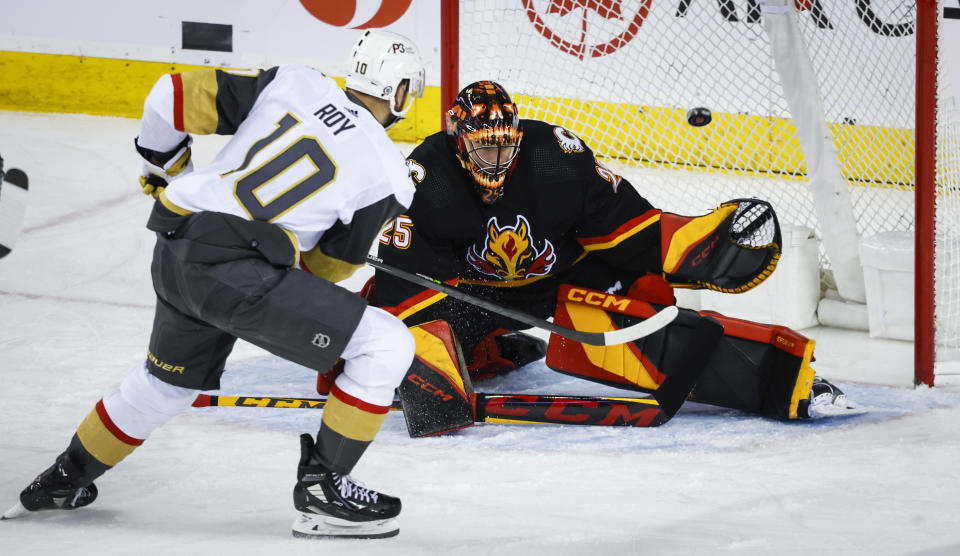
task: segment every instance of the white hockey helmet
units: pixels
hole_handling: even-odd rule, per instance
[[[345,82],[347,88],[389,101],[391,113],[397,118],[388,128],[404,117],[411,107],[415,98],[421,97],[424,91],[425,75],[424,65],[415,44],[409,39],[399,34],[379,29],[372,29],[364,32],[352,49],[349,60]],[[403,98],[396,99],[396,91],[406,82],[406,93]]]

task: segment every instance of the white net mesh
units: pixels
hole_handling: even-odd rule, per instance
[[[761,8],[756,0],[652,2],[648,0],[464,0],[460,7],[459,85],[490,78],[504,85],[519,105],[521,116],[564,125],[585,139],[607,164],[623,174],[658,208],[684,214],[705,213],[723,201],[741,197],[758,197],[772,202],[782,223],[821,229],[807,185],[806,164],[761,20]],[[850,196],[857,231],[863,238],[885,231],[914,229],[915,4],[910,0],[808,0],[797,18],[819,89],[823,113],[833,137]],[[939,98],[936,287],[936,340],[944,352],[960,348],[960,185],[960,123],[952,95],[943,87]],[[709,109],[713,121],[699,128],[688,123],[687,112],[700,107]],[[820,263],[829,284],[831,262],[823,253]]]
[[[935,329],[938,364],[937,373],[941,375],[950,374],[960,374],[960,366],[957,362],[960,349],[960,115],[956,90],[960,76],[950,76],[946,65],[942,58],[938,64],[937,133],[937,166],[935,250]],[[943,37],[939,36],[939,51],[945,52]],[[942,2],[938,2],[938,9],[942,24]]]

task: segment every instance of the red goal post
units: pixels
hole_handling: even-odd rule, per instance
[[[690,215],[737,196],[755,196],[772,201],[783,221],[814,230],[821,243],[822,290],[855,306],[866,301],[858,245],[866,238],[907,233],[914,243],[914,381],[929,385],[956,372],[960,348],[960,119],[942,60],[943,5],[936,0],[709,0],[465,0],[442,2],[441,108],[449,107],[460,87],[478,79],[493,79],[504,85],[518,103],[522,116],[561,124],[585,138],[604,162],[626,176],[658,207]],[[691,126],[691,109],[708,108],[712,120],[704,126]]]

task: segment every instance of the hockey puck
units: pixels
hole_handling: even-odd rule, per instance
[[[694,127],[702,127],[712,122],[712,115],[710,110],[704,107],[697,107],[691,109],[686,113],[686,117],[689,124]]]

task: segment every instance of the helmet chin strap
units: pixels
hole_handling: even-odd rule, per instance
[[[394,115],[392,112],[386,116],[386,122],[383,122],[384,128],[386,130],[388,130],[394,126],[395,124],[404,119],[405,118]]]

